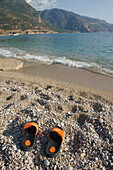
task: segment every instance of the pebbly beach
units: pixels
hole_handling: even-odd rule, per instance
[[[0,121],[1,119],[0,128],[0,167],[2,170],[9,169],[61,169],[67,170],[68,169],[99,169],[103,170],[105,169],[109,170],[113,168],[113,157],[112,155],[113,139],[113,78],[103,75],[94,73],[81,69],[72,68],[56,64],[57,65],[46,65],[39,63],[28,63],[18,70],[13,69],[13,70],[0,71]],[[47,158],[45,154],[45,150],[47,143],[50,129],[57,125],[62,127],[65,132],[65,139],[60,151],[60,154],[55,158]],[[28,152],[21,151],[20,144],[22,133],[22,129],[25,123],[34,120],[39,124],[39,133],[38,133],[34,149]]]

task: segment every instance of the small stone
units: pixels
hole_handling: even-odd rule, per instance
[[[98,157],[95,157],[95,161],[98,161]]]
[[[22,95],[20,98],[20,100],[24,100],[29,98],[28,97],[25,93],[25,95]]]
[[[32,170],[34,168],[34,164],[32,163],[33,164],[30,166]]]
[[[70,166],[66,166],[65,169],[66,170],[72,170],[74,169]]]
[[[111,161],[110,165],[113,169],[113,163]]]
[[[25,160],[24,163],[27,164],[28,164],[28,160]]]
[[[58,169],[57,168],[57,165],[55,165],[54,168],[54,170]]]
[[[108,162],[104,160],[102,161],[104,166],[108,166]]]
[[[85,154],[86,153],[81,153],[80,157],[83,158],[84,158]]]
[[[74,144],[74,142],[71,142],[72,147]]]
[[[23,167],[19,170],[25,170],[26,168],[27,167]],[[18,169],[18,168],[17,167],[17,169]]]
[[[101,170],[106,170],[106,168],[104,167],[102,167]]]
[[[44,160],[44,164],[45,166],[49,166],[49,164],[50,164],[48,160]]]
[[[27,152],[26,151],[25,156],[28,157],[29,152]]]
[[[62,128],[64,125],[64,123],[62,121],[61,124]]]
[[[29,157],[29,165],[32,165],[32,161]]]
[[[68,136],[66,139],[67,144],[70,140],[70,138]]]
[[[99,121],[100,125],[101,124],[103,123],[103,119],[100,118]]]

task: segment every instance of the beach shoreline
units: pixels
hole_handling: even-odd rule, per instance
[[[26,81],[32,80],[34,82],[35,80],[35,82],[40,79],[43,83],[48,82],[50,83],[53,82],[54,84],[58,84],[62,86],[64,85],[68,86],[82,89],[85,91],[91,91],[95,93],[98,93],[103,96],[107,96],[112,99],[113,99],[113,85],[112,87],[113,81],[113,77],[108,76],[100,73],[93,72],[89,70],[86,69],[76,68],[71,67],[60,64],[53,64],[45,62],[33,60],[24,59],[13,59],[14,60],[15,60],[15,63],[19,61],[23,63],[23,67],[19,68],[21,69],[17,69],[9,70],[7,72],[7,68],[6,67],[6,71],[1,71],[1,76],[6,77],[4,76],[11,78],[19,78],[20,80],[26,78]],[[0,57],[1,62],[3,60],[4,60],[4,62],[8,61],[7,64],[9,68],[12,67],[12,59],[2,58],[4,57]],[[14,68],[14,63],[13,66]]]

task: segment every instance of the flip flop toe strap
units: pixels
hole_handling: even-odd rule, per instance
[[[55,128],[52,128],[51,133],[53,131],[57,132],[57,133],[62,139],[62,144],[64,142],[65,134],[63,130],[57,127],[53,127]]]
[[[30,122],[26,123],[23,129],[23,133],[22,131],[23,134],[24,130],[33,126],[36,128],[35,137],[37,135],[38,131],[38,124],[34,122]]]

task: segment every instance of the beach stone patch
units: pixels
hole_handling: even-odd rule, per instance
[[[55,111],[58,112],[62,112],[63,110],[62,106],[60,105],[56,105],[55,107]]]
[[[8,105],[4,107],[4,109],[8,109],[14,104],[12,103],[8,104]]]
[[[74,114],[72,114],[69,112],[67,112],[65,116],[64,115],[65,119],[71,118],[70,117]]]
[[[29,98],[28,97],[25,93],[25,95],[20,96],[20,100],[24,100]]]
[[[73,101],[74,100],[72,95],[70,96],[69,97],[69,101]]]
[[[49,112],[51,109],[51,105],[48,103],[45,104],[45,110],[46,108]]]
[[[6,98],[6,100],[11,100],[14,95],[14,94]]]
[[[48,103],[46,102],[45,101],[41,99],[42,100],[38,99],[37,98],[37,102],[42,106],[46,105]]]
[[[46,87],[46,90],[50,90],[52,87],[53,86],[49,85]]]
[[[79,100],[74,102],[77,104],[81,104],[81,101]]]
[[[82,105],[78,105],[78,111],[83,112],[84,110],[83,106]]]
[[[103,110],[103,106],[99,103],[93,103],[93,108],[95,112],[101,112]]]
[[[38,89],[40,88],[36,87],[34,88],[35,94],[37,94],[41,92],[42,91]]]
[[[77,106],[78,105],[73,105],[71,109],[72,112],[75,113],[76,113],[78,109]]]
[[[0,70],[5,71],[13,70],[17,70],[23,67],[23,62],[19,60],[13,59],[6,59],[4,58],[0,60]]]
[[[79,114],[79,116],[77,120],[78,124],[79,122],[81,126],[82,125],[86,122],[84,121],[87,121],[89,119],[89,115],[84,113],[80,113],[82,114]]]
[[[11,91],[16,92],[18,90],[16,88],[12,88]]]
[[[84,143],[86,139],[84,135],[81,131],[77,131],[77,132],[74,137],[74,145],[73,146],[75,150],[76,153],[80,147],[83,146],[83,142]]]
[[[51,97],[48,97],[50,96],[42,93],[41,92],[40,97],[46,100],[51,100]]]
[[[87,97],[88,94],[85,92],[80,92],[80,96],[85,97]]]
[[[56,96],[60,101],[61,97],[60,95],[56,95]]]

